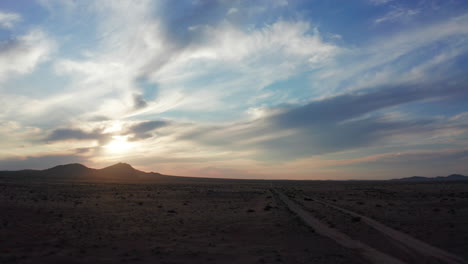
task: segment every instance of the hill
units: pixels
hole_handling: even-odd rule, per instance
[[[149,173],[138,170],[126,163],[119,163],[100,169],[89,168],[79,163],[74,163],[70,164],[60,165],[44,170],[31,170],[9,171],[0,171],[0,178],[12,178],[26,180],[37,180],[70,181],[99,182],[123,182],[127,183],[138,182],[149,182],[178,178],[175,176],[170,176],[152,172]]]
[[[72,178],[81,177],[89,175],[90,176],[95,174],[96,170],[94,169],[89,168],[81,164],[77,163],[71,163],[73,164],[60,165],[44,170],[40,171],[43,176],[45,177],[56,178],[65,177]]]

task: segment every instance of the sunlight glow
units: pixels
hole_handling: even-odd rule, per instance
[[[127,141],[127,137],[125,136],[113,136],[113,140],[108,144],[104,146],[107,150],[108,152],[117,154],[122,153],[128,152],[132,147],[132,143]]]

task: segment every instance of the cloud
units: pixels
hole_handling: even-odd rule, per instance
[[[40,128],[24,124],[20,122],[16,121],[6,120],[0,116],[1,127],[0,128],[0,158],[5,157],[11,156],[13,153],[19,155],[23,154],[28,155],[35,152],[36,148],[35,143],[41,140],[43,136],[43,132]]]
[[[53,50],[55,45],[53,41],[49,39],[45,33],[39,29],[35,29],[24,35],[12,40],[5,42],[0,42],[0,82],[4,81],[12,75],[31,73],[38,64],[47,60]]]
[[[239,98],[236,103],[249,102],[241,97],[246,97],[247,91],[259,91],[270,84],[302,72],[320,67],[340,51],[339,47],[323,40],[317,28],[307,22],[278,20],[255,28],[247,28],[236,20],[229,20],[224,18],[225,11],[236,5],[213,1],[194,3],[174,4],[167,2],[140,1],[134,4],[107,2],[91,5],[85,11],[91,11],[97,18],[97,33],[100,37],[93,52],[77,58],[62,58],[56,62],[55,67],[58,74],[72,79],[70,86],[63,94],[57,93],[44,103],[50,108],[55,108],[73,101],[87,110],[88,114],[107,116],[113,118],[155,114],[171,111],[179,111],[186,115],[195,110],[211,112],[235,98]],[[157,96],[147,97],[144,86],[157,84],[158,88]],[[184,10],[183,17],[176,11],[180,8]],[[145,85],[140,84],[141,79],[147,80]],[[286,4],[281,1],[277,4]]]
[[[247,171],[242,169],[238,169],[221,167],[222,168],[210,166],[208,167],[204,167],[191,172],[191,174],[198,175],[199,177],[218,178],[225,178],[248,179],[252,179],[264,177],[264,175],[254,174],[250,173]]]
[[[137,109],[141,109],[146,107],[147,106],[147,102],[144,99],[142,95],[138,94],[134,94],[133,98],[134,102],[134,108]]]
[[[322,39],[317,29],[311,28],[310,24],[306,22],[289,22],[280,20],[256,30],[246,32],[232,24],[228,23],[224,23],[218,26],[205,26],[192,29],[203,35],[203,45],[195,49],[191,58],[202,59],[221,59],[231,61],[238,61],[255,54],[259,59],[266,55],[276,54],[282,56],[301,56],[304,60],[315,63],[319,63],[334,55],[340,49],[330,43],[325,43]]]
[[[393,168],[385,173],[385,178],[397,178],[409,176],[445,176],[454,173],[468,174],[468,167],[465,165],[468,160],[468,149],[453,148],[455,149],[414,150],[381,154],[353,160],[331,162],[330,167],[334,167],[340,169],[357,171],[371,175],[377,171],[385,170],[388,168]]]
[[[55,155],[47,154],[48,155],[29,156],[13,157],[4,159],[0,159],[0,170],[10,170],[33,169],[46,169],[54,166],[71,163],[86,163],[89,161],[84,157],[73,154],[59,154]]]
[[[237,13],[239,10],[236,8],[233,7],[229,9],[227,13],[227,15],[231,15]]]
[[[462,133],[467,128],[467,124],[453,122],[449,120],[442,121],[435,117],[406,118],[384,115],[387,109],[419,101],[449,98],[466,95],[468,91],[464,85],[467,81],[451,85],[447,80],[446,82],[422,84],[409,84],[392,87],[378,87],[365,91],[351,92],[320,100],[316,100],[301,106],[289,106],[281,111],[250,122],[239,123],[223,127],[200,127],[181,135],[179,139],[192,141],[209,146],[229,149],[239,151],[251,150],[250,157],[268,160],[288,160],[315,155],[331,153],[365,147],[377,144],[384,146],[400,140],[398,136],[406,136],[443,134],[444,129],[456,132],[452,136]]]
[[[329,123],[336,123],[358,117],[371,112],[382,109],[407,103],[434,98],[462,95],[468,92],[467,88],[464,85],[468,80],[461,78],[462,83],[451,84],[450,80],[434,83],[408,83],[394,86],[376,87],[372,89],[350,92],[324,99],[311,102],[303,106],[297,107],[285,112],[272,117],[277,125],[281,127],[297,127],[315,125],[323,125]]]
[[[389,179],[405,177],[417,175],[426,176],[443,176],[454,173],[468,174],[468,168],[465,164],[468,159],[468,153],[466,148],[442,148],[426,150],[400,150],[396,152],[386,152],[381,149],[379,154],[369,155],[362,155],[361,151],[349,151],[345,153],[346,158],[341,157],[339,158],[333,155],[318,155],[299,159],[294,161],[269,164],[268,167],[274,174],[280,175],[284,178],[305,179],[335,179],[339,180],[360,179]]]
[[[258,28],[247,30],[229,22],[224,22],[218,25],[207,25],[195,27],[191,29],[199,34],[200,41],[191,44],[161,70],[148,73],[150,79],[158,80],[160,91],[160,101],[164,102],[165,97],[170,98],[174,109],[184,113],[198,111],[219,115],[232,109],[226,108],[233,102],[236,108],[246,107],[254,101],[256,97],[265,98],[263,90],[271,84],[305,72],[320,69],[332,61],[341,51],[340,47],[323,40],[319,31],[309,23],[300,21],[294,22],[279,20],[271,24],[263,25]],[[149,113],[160,110],[160,104],[156,103],[146,109]]]
[[[9,29],[11,29],[17,22],[21,21],[21,16],[18,14],[9,12],[5,12],[0,10],[0,28]]]
[[[393,0],[369,0],[370,3],[374,5],[382,5],[395,1]]]
[[[423,82],[428,80],[439,81],[453,75],[462,76],[465,66],[457,62],[457,58],[467,53],[468,15],[462,15],[444,20],[431,23],[422,28],[404,30],[372,40],[366,45],[359,49],[350,49],[332,64],[326,66],[311,78],[311,85],[318,96],[329,96],[345,91],[364,89],[377,86],[394,85],[407,82]],[[440,49],[441,44],[444,48]]]
[[[59,78],[67,80],[62,88],[56,89],[41,100],[26,98],[10,97],[22,106],[13,116],[32,123],[43,115],[51,118],[42,122],[56,127],[60,121],[72,115],[83,120],[96,116],[105,116],[111,119],[137,118],[144,115],[153,115],[172,111],[201,118],[210,114],[226,117],[235,108],[248,108],[252,103],[251,92],[255,93],[253,97],[263,97],[262,89],[279,80],[283,80],[302,72],[322,67],[340,51],[339,47],[323,40],[317,28],[307,22],[278,20],[249,29],[238,23],[221,19],[208,20],[206,24],[197,22],[204,21],[202,17],[186,20],[187,27],[180,31],[172,30],[179,24],[167,22],[178,18],[171,16],[169,5],[162,8],[162,4],[149,1],[141,1],[134,4],[109,2],[62,5],[59,1],[42,1],[55,15],[65,11],[69,17],[84,16],[93,18],[83,22],[91,28],[96,28],[97,39],[92,51],[79,46],[73,55],[62,54],[54,60],[54,69]],[[154,85],[158,84],[157,96],[147,96],[145,85]],[[194,38],[177,37],[172,34],[191,31]],[[208,11],[217,13],[219,9],[215,5]],[[147,84],[141,86],[140,79],[147,79]],[[196,110],[205,114],[193,115]],[[70,36],[68,43],[72,43],[74,36]],[[18,72],[21,67],[10,67]],[[228,7],[220,3],[224,9]],[[229,104],[231,108],[223,108]]]
[[[160,120],[156,121],[146,121],[131,125],[126,131],[125,134],[132,134],[132,136],[129,140],[139,140],[151,137],[153,135],[148,132],[150,132],[156,130],[156,129],[168,126],[170,123],[167,121],[163,121]]]
[[[411,9],[395,6],[393,6],[391,11],[390,11],[383,16],[376,19],[374,20],[375,24],[380,24],[386,22],[406,21],[407,20],[416,15],[420,13],[420,10],[415,9]]]
[[[96,28],[95,34],[98,35],[92,51],[82,49],[81,56],[62,57],[56,60],[54,67],[57,74],[71,80],[68,86],[64,91],[58,91],[43,102],[48,111],[64,105],[77,104],[82,108],[78,110],[84,115],[97,116],[104,116],[117,119],[128,115],[135,111],[141,111],[149,103],[138,83],[139,79],[144,79],[144,69],[150,67],[155,69],[163,65],[174,55],[172,51],[175,46],[169,41],[160,21],[154,18],[152,12],[157,4],[151,1],[126,2],[104,1],[97,3],[84,1],[74,5],[63,7],[71,17],[80,16],[92,17],[93,21],[85,21],[90,28]],[[47,1],[46,4],[60,4],[53,1]]]
[[[466,129],[463,100],[467,96],[465,59],[468,49],[468,15],[460,15],[463,10],[431,16],[425,3],[407,4],[390,0],[368,0],[375,7],[356,5],[356,12],[366,12],[371,18],[357,21],[357,34],[343,34],[349,27],[328,21],[326,9],[323,5],[307,4],[283,1],[148,1],[77,1],[39,0],[50,12],[44,21],[44,26],[54,25],[48,33],[36,28],[0,44],[0,82],[8,85],[2,88],[0,121],[5,124],[12,119],[21,124],[16,131],[30,131],[25,133],[0,132],[7,135],[1,157],[14,154],[33,157],[52,149],[74,149],[77,155],[96,156],[92,159],[101,162],[124,157],[149,166],[157,160],[172,171],[181,170],[180,161],[188,166],[187,172],[230,175],[252,172],[280,170],[275,164],[292,164],[296,160],[338,155],[343,152],[352,152],[359,157],[368,152],[383,153],[389,148],[433,148],[433,142],[450,145],[462,144]],[[117,155],[101,147],[112,137],[129,141],[132,152]],[[55,40],[61,41],[63,47],[55,53],[51,34],[57,34]],[[295,168],[291,165],[288,169],[306,173],[316,167]],[[324,8],[323,16],[309,16],[311,8],[320,12]],[[412,22],[407,28],[396,27],[396,22]],[[49,58],[53,59],[51,68],[48,64],[38,66]],[[33,72],[39,68],[40,72],[17,78],[12,77]],[[307,11],[296,12],[299,6]],[[33,140],[42,144],[31,146]],[[341,40],[332,36],[342,34]],[[336,32],[322,32],[331,28]]]
[[[89,132],[84,131],[80,129],[73,129],[64,128],[60,129],[56,129],[51,132],[46,138],[45,140],[51,142],[59,141],[74,140],[92,140],[105,141],[109,139],[111,135],[105,134],[104,134],[102,130],[97,129]]]
[[[456,162],[456,161],[468,159],[468,149],[447,149],[449,150],[411,151],[403,152],[380,155],[378,158],[372,160],[371,162],[385,163],[394,164],[421,162],[428,164],[428,161],[433,164],[434,163],[445,163],[448,161]],[[419,165],[415,166],[419,168]]]

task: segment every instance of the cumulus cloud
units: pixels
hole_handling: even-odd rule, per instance
[[[38,29],[35,29],[26,34],[6,42],[0,42],[0,82],[4,81],[12,75],[24,74],[32,72],[38,64],[47,60],[54,47],[54,42],[48,38],[44,32]]]

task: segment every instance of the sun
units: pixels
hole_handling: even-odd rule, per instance
[[[127,137],[125,136],[115,136],[111,137],[113,138],[111,142],[103,147],[109,152],[118,154],[128,152],[132,147],[132,143],[127,141]]]

